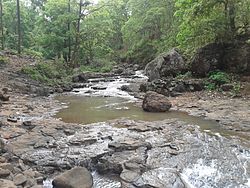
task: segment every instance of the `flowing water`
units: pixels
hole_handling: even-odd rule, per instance
[[[225,136],[237,136],[237,133],[232,133],[221,128],[217,122],[191,116],[183,112],[173,111],[162,113],[151,113],[145,112],[138,106],[134,97],[119,89],[123,85],[127,85],[131,82],[140,82],[146,79],[140,72],[137,72],[137,80],[128,78],[116,78],[115,80],[107,82],[103,81],[98,82],[96,80],[92,80],[88,87],[83,88],[66,95],[57,96],[56,99],[66,106],[58,112],[55,117],[60,119],[65,122],[70,123],[76,123],[87,124],[101,122],[121,118],[126,118],[135,120],[152,121],[156,121],[174,118],[193,125],[198,125],[202,130],[218,137]],[[224,173],[218,171],[219,167],[217,161],[212,161],[208,164],[204,159],[199,159],[196,164],[186,167],[181,174],[182,179],[186,182],[188,186],[192,188],[197,187],[204,187],[208,188],[213,187],[213,182],[216,178],[219,179]],[[98,175],[97,173],[93,173],[94,181],[94,188],[119,188],[120,184],[119,181]],[[242,154],[237,156],[240,161],[244,161],[243,168],[245,168],[245,175],[247,178],[248,171],[247,166],[249,162],[250,156],[248,152],[242,152]],[[250,177],[246,183],[240,187],[250,187]],[[92,88],[100,88],[99,90]]]

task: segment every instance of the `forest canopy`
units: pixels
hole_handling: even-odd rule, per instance
[[[103,65],[113,62],[126,62],[146,64],[157,55],[172,48],[177,48],[189,55],[190,55],[198,48],[212,42],[225,42],[232,41],[239,36],[243,36],[249,34],[250,26],[250,0],[100,0],[97,2],[84,0],[0,0],[0,31],[1,48],[34,55],[47,59],[52,59],[61,58],[71,66],[76,67],[80,65]]]

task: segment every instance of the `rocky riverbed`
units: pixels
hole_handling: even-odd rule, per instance
[[[182,94],[182,96],[169,98],[175,110],[185,111],[193,115],[215,120],[225,129],[232,133],[225,136],[214,132],[207,132],[200,129],[198,124],[191,124],[176,118],[157,121],[143,121],[124,118],[84,125],[73,123],[66,123],[54,118],[53,115],[66,104],[55,100],[54,96],[48,97],[42,97],[21,93],[11,86],[7,89],[11,100],[2,103],[0,115],[1,154],[0,163],[0,187],[31,187],[35,188],[52,186],[50,180],[60,173],[76,166],[84,166],[93,172],[95,188],[103,187],[112,188],[126,187],[130,188],[143,187],[155,187],[159,188],[178,187],[250,187],[250,145],[249,141],[250,109],[250,103],[248,98],[232,98],[214,93],[199,92]],[[134,98],[126,92],[121,90],[122,85],[129,85],[125,77],[120,80],[117,88],[117,78],[109,80],[109,85],[106,81],[92,80],[91,85],[82,89],[77,89],[69,95],[77,94],[95,95],[107,97],[111,93],[130,100]],[[133,92],[133,88],[129,93],[141,98],[144,93]],[[129,82],[136,88],[137,83],[134,76]],[[7,77],[1,87],[9,87]],[[140,100],[136,100],[136,104],[140,105]],[[107,88],[112,90],[107,94]],[[128,89],[123,87],[124,91]]]

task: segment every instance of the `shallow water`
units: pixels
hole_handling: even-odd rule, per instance
[[[193,125],[197,125],[203,130],[210,133],[218,136],[223,135],[223,136],[232,135],[232,132],[222,129],[216,121],[207,120],[197,117],[191,116],[184,112],[175,111],[171,111],[164,113],[151,113],[143,111],[141,107],[139,107],[132,101],[123,98],[113,97],[90,97],[78,95],[62,95],[55,98],[62,103],[67,104],[66,108],[60,110],[55,116],[56,117],[67,123],[76,123],[87,124],[100,122],[104,122],[110,120],[121,118],[125,118],[134,120],[153,121],[157,121],[167,119],[177,119]]]

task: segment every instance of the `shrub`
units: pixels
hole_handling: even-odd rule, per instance
[[[27,66],[22,69],[22,72],[26,74],[32,78],[33,79],[41,82],[46,83],[50,85],[54,85],[67,82],[69,80],[69,75],[73,74],[72,73],[72,70],[68,67],[67,67],[65,63],[60,60],[55,60],[57,61],[49,62],[41,62],[33,66]]]
[[[210,82],[214,83],[217,86],[221,86],[219,85],[225,84],[230,82],[230,77],[227,73],[219,71],[215,71],[217,72],[212,72],[209,74],[209,78]]]

